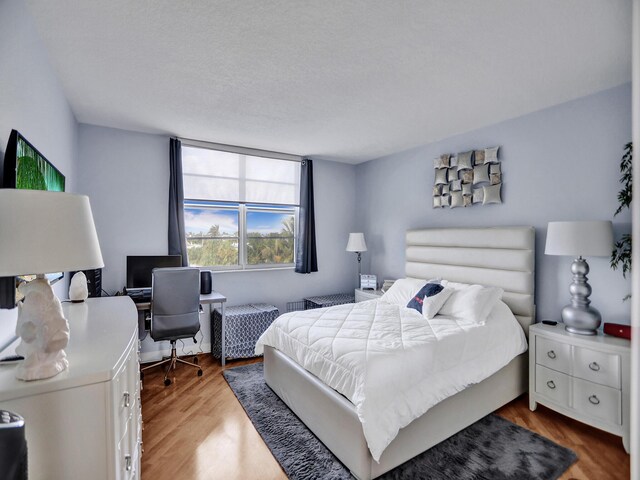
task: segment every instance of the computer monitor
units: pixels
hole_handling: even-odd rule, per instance
[[[126,288],[151,288],[152,284],[152,271],[154,268],[169,267],[182,267],[182,255],[163,255],[161,256],[127,256],[127,271]]]

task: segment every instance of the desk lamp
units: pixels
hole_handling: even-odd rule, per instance
[[[16,378],[23,380],[36,380],[52,377],[65,370],[69,365],[64,351],[69,339],[69,325],[63,313],[61,305],[44,274],[62,271],[70,271],[104,267],[103,261],[88,197],[66,193],[15,189],[0,189],[0,277],[36,274],[36,280],[20,285],[19,291],[24,294],[24,300],[19,303],[16,334],[22,339],[15,352],[25,358],[16,369]]]
[[[350,233],[349,236],[346,251],[351,252],[357,253],[358,269],[358,278],[360,278],[361,272],[361,253],[367,251],[367,248],[363,233]]]
[[[563,308],[561,314],[566,330],[572,333],[587,335],[595,335],[601,322],[601,315],[598,310],[592,307],[588,298],[592,294],[592,289],[587,280],[589,266],[582,256],[610,256],[613,246],[613,238],[612,223],[608,221],[569,221],[567,222],[549,222],[548,226],[545,250],[545,254],[571,256],[575,258],[571,266],[573,281],[569,288],[571,295],[571,303]]]

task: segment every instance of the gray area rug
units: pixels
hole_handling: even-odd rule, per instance
[[[380,479],[487,480],[557,479],[577,458],[575,453],[535,433],[514,424],[494,414],[490,414],[464,430],[380,477]],[[290,479],[352,479],[350,473],[264,382],[262,362],[226,370],[223,375],[267,445]]]

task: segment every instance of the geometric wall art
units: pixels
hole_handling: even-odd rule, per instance
[[[433,208],[450,207],[448,208],[467,207],[477,204],[485,205],[495,203],[501,203],[502,172],[500,160],[498,154],[500,146],[451,154],[443,154],[433,160],[434,173],[433,202]]]

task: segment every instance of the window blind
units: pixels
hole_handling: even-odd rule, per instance
[[[300,162],[255,156],[202,148],[191,147],[183,145],[182,150],[184,198],[195,200],[236,202],[267,204],[299,205]]]

